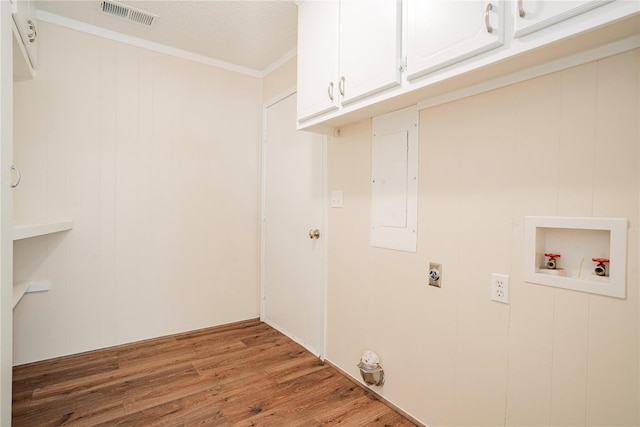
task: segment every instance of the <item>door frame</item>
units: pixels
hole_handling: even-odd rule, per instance
[[[0,114],[1,118],[0,137],[0,277],[0,425],[10,425],[12,413],[12,378],[13,356],[13,309],[12,305],[13,285],[13,240],[12,236],[13,216],[13,198],[10,171],[13,160],[13,61],[12,48],[13,40],[11,6],[7,1],[0,1]]]
[[[321,284],[322,288],[322,341],[321,348],[317,349],[319,354],[313,349],[309,349],[302,341],[277,325],[270,324],[265,318],[265,261],[266,239],[265,221],[266,209],[266,191],[267,185],[266,181],[267,143],[267,112],[268,108],[289,97],[297,94],[297,86],[293,86],[263,102],[262,115],[262,131],[260,144],[261,148],[260,195],[260,230],[261,238],[260,261],[260,320],[270,325],[318,356],[321,360],[325,361],[327,342],[327,317],[328,313],[327,306],[328,297],[327,274],[328,246],[329,239],[328,224],[328,195],[327,136],[323,134],[322,141],[322,203],[323,207],[321,213],[322,217],[321,226],[323,241],[323,259]]]

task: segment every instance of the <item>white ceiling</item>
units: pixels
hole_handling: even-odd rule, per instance
[[[212,0],[172,0],[121,1],[120,3],[140,9],[159,16],[151,28],[100,12],[100,0],[78,0],[72,1],[40,0],[35,2],[36,9],[142,39],[205,56],[210,58],[261,72],[295,49],[297,37],[297,7],[292,0],[236,0],[232,1]]]

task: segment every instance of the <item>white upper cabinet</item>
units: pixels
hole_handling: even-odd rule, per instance
[[[335,1],[306,1],[298,5],[298,50],[297,113],[298,119],[302,120],[338,109],[339,102],[338,87],[339,70],[338,65],[339,3]]]
[[[521,37],[550,26],[583,13],[600,6],[604,5],[614,0],[577,0],[573,1],[533,0],[516,0],[517,8],[515,15],[514,30],[514,37]]]
[[[16,25],[22,45],[24,46],[30,64],[33,69],[37,68],[37,23],[35,7],[35,2],[32,0],[11,0],[12,11],[13,19]]]
[[[355,0],[302,1],[298,7],[298,120],[303,121],[338,109],[342,106],[401,84],[401,2],[397,0],[373,0],[369,1]]]
[[[504,22],[505,13],[503,0],[486,1],[408,0],[407,78],[411,80],[503,45],[505,29]]]
[[[569,67],[610,54],[610,48],[617,52],[637,47],[640,0],[306,0],[299,3],[298,72],[298,128],[328,133],[337,127],[430,99],[439,101],[474,86],[486,84],[500,84],[497,79],[516,78],[516,72],[543,73],[542,67]]]
[[[378,92],[401,84],[401,2],[394,0],[359,1],[353,0],[342,0],[340,4],[340,71],[339,88],[341,96],[342,104],[347,104]]]

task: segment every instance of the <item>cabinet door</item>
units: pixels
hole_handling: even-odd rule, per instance
[[[34,0],[12,0],[12,15],[28,57],[34,70],[37,66],[37,36],[35,4]]]
[[[340,4],[340,77],[339,86],[343,105],[384,90],[401,84],[401,2],[397,0],[379,0],[371,1],[343,0]]]
[[[338,83],[338,43],[339,3],[335,1],[309,1],[301,2],[298,7],[298,67],[297,96],[297,117],[299,121],[337,109],[339,104]]]
[[[486,1],[408,0],[408,26],[407,71],[409,81],[433,71],[488,51],[504,44],[504,2],[500,0]]]
[[[585,12],[610,2],[614,0],[587,0],[565,1],[541,0],[518,0],[514,26],[514,37],[520,37],[550,26],[557,23]]]

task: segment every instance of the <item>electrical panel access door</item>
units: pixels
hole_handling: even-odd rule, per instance
[[[418,114],[415,106],[373,118],[371,200],[371,246],[413,252],[417,250],[417,196],[418,174],[418,137],[417,124]]]

